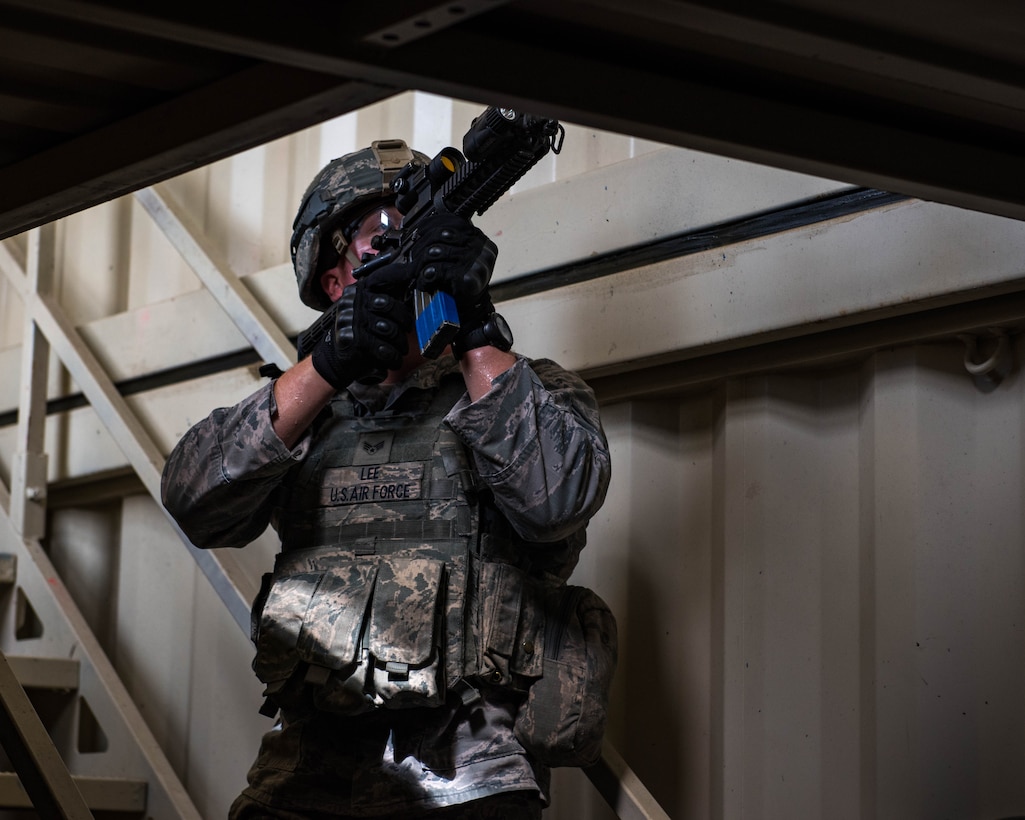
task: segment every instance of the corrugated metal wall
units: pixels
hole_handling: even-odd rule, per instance
[[[618,613],[622,642],[610,738],[673,818],[994,817],[1025,813],[1022,677],[1022,387],[1018,373],[986,393],[964,372],[961,345],[953,339],[865,354],[826,371],[715,378],[683,395],[609,403],[603,413],[614,451],[614,483],[574,580],[595,587]],[[504,304],[525,353],[552,357],[589,373],[628,372],[635,363],[683,358],[705,348],[750,347],[806,322],[825,326],[935,295],[954,302],[960,289],[1012,289],[1025,273],[1025,231],[1019,223],[914,203],[698,254]],[[267,721],[256,714],[260,688],[248,668],[252,650],[147,495],[68,505],[52,514],[48,549],[205,817],[220,817],[240,787]],[[497,281],[843,189],[841,185],[571,127],[564,154],[534,170],[512,199],[480,220],[502,247]],[[383,136],[402,136],[427,153],[456,141],[481,106],[409,94],[172,181],[167,187],[291,333],[305,324],[286,260],[289,227],[306,182],[326,160]],[[229,351],[240,343],[196,292],[198,281],[132,198],[61,221],[59,232],[61,302],[118,379],[149,373],[206,350]],[[260,380],[250,366],[134,395],[132,401],[165,451],[194,420],[250,392]],[[47,434],[52,481],[88,477],[125,463],[89,409],[52,418]],[[19,300],[0,279],[0,412],[16,406],[21,319]],[[581,773],[559,772],[552,818],[612,817]],[[253,578],[269,566],[275,542],[268,536],[243,552]],[[8,481],[13,433],[0,427],[0,475]],[[53,393],[75,391],[54,367]],[[17,258],[25,242],[4,243]]]
[[[674,818],[999,818],[1024,813],[1025,641],[1025,541],[1021,500],[1025,477],[1022,446],[1023,382],[1018,374],[985,394],[963,368],[964,347],[952,343],[903,347],[826,373],[769,375],[725,382],[711,390],[675,401],[637,402],[606,408],[605,419],[617,450],[610,502],[592,527],[586,575],[613,601],[625,636],[613,735],[624,755]]]

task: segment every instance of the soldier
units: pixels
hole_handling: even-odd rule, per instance
[[[253,607],[254,670],[266,686],[265,713],[280,719],[263,740],[245,789],[230,809],[232,818],[538,818],[548,799],[549,770],[516,735],[516,716],[541,668],[539,622],[533,596],[537,589],[568,579],[585,541],[585,526],[604,501],[610,470],[609,453],[593,394],[581,379],[548,360],[528,360],[513,352],[508,326],[494,311],[488,287],[498,248],[461,216],[442,215],[425,220],[419,256],[354,280],[353,270],[374,254],[373,237],[402,220],[390,195],[390,179],[409,160],[428,160],[394,139],[334,160],[312,180],[296,216],[291,247],[301,300],[318,310],[344,299],[336,326],[326,329],[305,358],[234,407],[217,409],[187,432],[168,458],[162,483],[163,502],[196,546],[244,547],[272,523],[283,545]],[[462,325],[449,353],[425,360],[412,334],[413,314],[404,297],[410,281],[454,296]]]

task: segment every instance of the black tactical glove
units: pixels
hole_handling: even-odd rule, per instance
[[[346,287],[340,297],[335,322],[314,346],[311,353],[312,363],[317,372],[336,389],[343,389],[356,380],[376,382],[383,378],[385,371],[399,367],[408,350],[407,334],[413,325],[412,311],[403,298],[406,280],[401,271],[386,266]]]
[[[490,292],[487,287],[474,304],[460,307],[460,328],[454,343],[458,345],[465,339],[467,335],[485,323],[494,313],[495,309],[490,296]]]
[[[489,292],[486,288],[478,302],[473,306],[463,311],[459,329],[451,343],[453,353],[457,359],[461,359],[470,350],[486,346],[492,347],[502,351],[510,351],[513,344],[513,334],[506,320],[496,312],[490,298]]]
[[[413,261],[417,270],[415,288],[428,292],[443,291],[454,297],[461,319],[464,311],[472,311],[480,301],[490,281],[497,258],[497,246],[465,218],[454,214],[438,213],[431,216],[423,225],[416,255]]]

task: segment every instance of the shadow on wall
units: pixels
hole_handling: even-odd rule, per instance
[[[625,713],[626,730],[622,754],[658,803],[672,816],[674,807],[687,804],[685,795],[704,790],[705,784],[695,782],[703,761],[685,761],[682,737],[694,737],[699,727],[689,725],[682,705],[702,699],[702,693],[689,692],[686,682],[675,674],[676,660],[666,655],[679,624],[670,623],[665,612],[660,611],[658,590],[651,577],[659,568],[631,561],[627,571],[630,607],[628,634],[620,638],[621,643],[633,647],[629,663],[619,667],[621,700]]]

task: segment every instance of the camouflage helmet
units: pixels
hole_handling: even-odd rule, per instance
[[[430,161],[425,155],[411,150],[402,139],[374,141],[370,147],[333,159],[316,175],[306,190],[294,221],[290,249],[301,301],[312,308],[325,311],[331,302],[320,286],[320,274],[337,263],[336,250],[330,245],[330,235],[333,228],[344,220],[358,216],[358,212],[391,197],[391,179],[413,158],[426,164]]]

